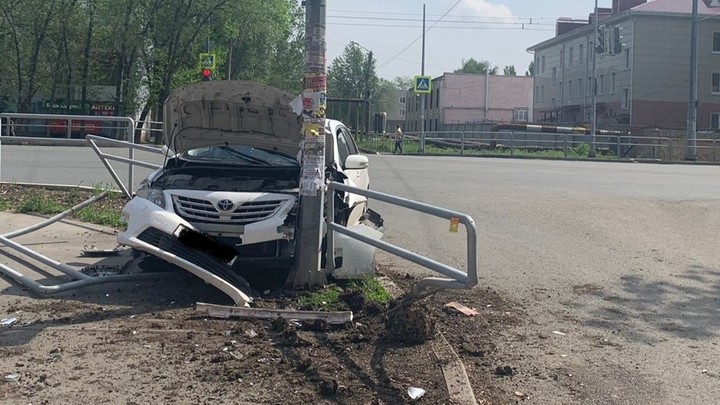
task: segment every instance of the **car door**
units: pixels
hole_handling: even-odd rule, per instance
[[[341,165],[344,173],[353,184],[352,185],[359,188],[367,189],[369,186],[369,169],[364,169],[353,170],[345,168],[345,163],[348,156],[353,155],[360,154],[359,150],[352,137],[348,129],[343,126],[340,126],[337,131],[337,146]]]

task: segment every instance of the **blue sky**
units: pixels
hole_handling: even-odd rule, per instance
[[[566,17],[586,19],[594,8],[594,0],[459,0],[425,0],[427,29],[452,8],[446,16],[426,34],[425,74],[435,76],[460,68],[463,59],[488,60],[502,71],[504,66],[515,65],[518,74],[524,74],[533,57],[525,49],[554,36],[554,24],[558,17]],[[399,76],[412,76],[421,72],[421,40],[409,45],[422,35],[422,0],[327,0],[327,17],[328,63],[341,54],[347,44],[354,41],[373,51],[379,76],[389,79]],[[598,7],[611,7],[612,0],[599,0]]]

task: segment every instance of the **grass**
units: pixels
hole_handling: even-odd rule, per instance
[[[27,214],[37,214],[49,216],[63,212],[94,195],[98,195],[104,191],[101,187],[96,187],[91,190],[78,188],[66,189],[49,189],[40,187],[28,186],[9,185],[4,187],[0,195],[0,211],[12,211]],[[122,207],[125,203],[123,196],[117,193],[110,193],[108,196],[72,214],[70,218],[90,223],[122,229],[126,226],[120,221]]]
[[[331,285],[317,291],[304,294],[298,298],[298,304],[300,308],[331,309],[346,309],[346,305],[342,302],[343,292],[355,291],[359,291],[366,302],[371,302],[380,305],[385,305],[393,299],[389,292],[385,289],[380,281],[374,278],[361,280],[354,280],[342,282],[338,285]]]
[[[322,308],[324,309],[341,307],[340,296],[343,290],[335,285],[330,285],[321,290],[305,294],[304,294],[298,298],[298,305],[302,308]]]

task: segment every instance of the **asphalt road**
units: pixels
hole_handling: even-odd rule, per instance
[[[498,337],[496,351],[519,373],[515,379],[505,380],[508,390],[530,395],[525,403],[546,404],[704,404],[720,402],[719,336],[720,330],[720,257],[717,246],[720,226],[720,167],[433,157],[378,156],[371,159],[371,188],[468,213],[475,219],[479,235],[479,263],[483,286],[489,286],[520,305],[527,321]],[[386,219],[386,239],[461,267],[464,262],[464,234],[449,233],[449,223],[401,209],[374,204]],[[402,260],[382,256],[400,271],[408,267]]]
[[[479,235],[479,263],[482,287],[489,286],[519,305],[518,314],[508,314],[509,319],[523,319],[496,340],[494,350],[518,372],[514,378],[502,380],[509,391],[520,391],[530,396],[523,403],[544,404],[716,404],[720,395],[720,338],[720,257],[717,246],[720,223],[720,167],[437,157],[383,156],[371,156],[371,185],[373,189],[464,212],[475,218]],[[4,146],[0,160],[2,181],[74,184],[94,184],[111,181],[91,151],[73,148],[35,148]],[[376,202],[371,206],[385,217],[387,240],[455,266],[465,268],[465,233],[449,233],[449,222]],[[399,271],[423,273],[423,269],[383,253],[379,260]]]

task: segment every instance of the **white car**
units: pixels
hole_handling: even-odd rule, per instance
[[[244,284],[243,280],[229,271],[236,259],[249,260],[292,259],[294,252],[295,223],[299,197],[301,127],[299,119],[290,106],[292,96],[277,89],[245,81],[210,81],[182,87],[173,92],[164,105],[164,144],[170,152],[162,168],[149,175],[141,184],[136,196],[122,211],[129,228],[118,236],[119,243],[164,259],[200,276],[208,276],[207,272],[236,284]],[[365,189],[369,187],[368,160],[359,150],[346,126],[335,120],[326,120],[326,163],[328,179]],[[367,201],[363,196],[342,193],[336,197],[340,207],[336,220],[350,226],[357,224],[368,216]]]

